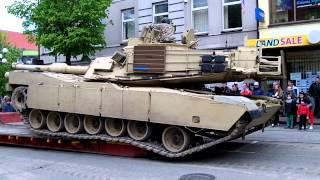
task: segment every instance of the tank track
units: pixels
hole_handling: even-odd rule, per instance
[[[173,153],[166,150],[161,144],[152,142],[147,142],[137,141],[132,139],[128,137],[112,137],[106,134],[91,135],[85,134],[70,134],[66,132],[59,132],[55,133],[48,130],[43,129],[39,130],[31,128],[29,121],[29,115],[30,109],[26,109],[21,112],[23,117],[23,121],[25,125],[35,133],[39,135],[61,138],[69,139],[88,140],[98,140],[115,143],[122,143],[134,146],[140,148],[167,158],[182,158],[188,155],[198,152],[202,151],[218,144],[238,138],[244,135],[259,130],[257,129],[253,129],[249,131],[245,132],[246,127],[249,123],[247,121],[243,120],[238,121],[233,131],[228,135],[224,137],[217,139],[213,139],[207,140],[207,142],[203,144],[195,146],[181,152],[177,153]]]

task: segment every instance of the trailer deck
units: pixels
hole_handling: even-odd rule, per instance
[[[50,137],[42,136],[36,134],[26,127],[22,122],[19,113],[0,113],[0,145],[12,145],[24,147],[57,150],[69,151],[82,152],[103,154],[110,155],[130,157],[144,157],[148,155],[148,152],[139,148],[132,146],[124,144],[116,143],[108,143],[103,141],[97,140],[83,140],[63,139],[54,137]]]

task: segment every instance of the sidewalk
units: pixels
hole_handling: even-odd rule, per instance
[[[296,125],[293,129],[287,128],[285,124],[280,124],[280,126],[276,126],[272,127],[273,126],[269,126],[265,129],[268,131],[284,131],[288,132],[295,131],[293,132],[298,131],[299,131],[298,128],[300,126]],[[305,131],[308,132],[315,132],[320,133],[320,125],[314,125],[314,129],[310,130],[311,129],[308,129],[309,126],[307,125],[307,129]],[[302,128],[301,132],[302,131],[304,131]]]
[[[284,117],[280,116],[279,119],[280,123],[282,124],[286,124],[286,117]],[[314,121],[314,125],[320,125],[320,119],[316,119],[315,117]]]
[[[296,125],[295,129],[291,129],[285,128],[285,125],[281,124],[280,126],[271,127],[271,126],[267,127],[264,132],[258,131],[249,135],[245,136],[245,141],[248,141],[252,143],[256,143],[261,142],[273,144],[286,143],[291,143],[289,144],[295,143],[310,144],[307,146],[311,146],[315,144],[319,144],[320,130],[320,125],[316,125],[313,130],[305,129],[307,130],[298,130],[298,128]],[[239,138],[237,141],[241,142]]]

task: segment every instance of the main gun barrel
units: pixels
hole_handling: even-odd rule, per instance
[[[89,67],[90,66],[68,66],[67,64],[63,63],[56,63],[49,65],[30,65],[18,64],[14,63],[13,65],[12,63],[12,68],[17,70],[21,70],[40,71],[44,71],[60,73],[72,74],[83,75],[86,73]]]

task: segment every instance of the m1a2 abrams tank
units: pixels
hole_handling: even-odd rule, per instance
[[[215,57],[212,50],[197,50],[192,48],[196,42],[193,37],[191,32],[186,33],[183,40],[183,44],[177,44],[173,42],[162,42],[165,38],[161,37],[161,28],[151,26],[145,29],[141,38],[130,40],[123,52],[116,52],[113,57],[97,58],[88,66],[68,66],[64,64],[40,65],[31,65],[13,64],[14,71],[9,73],[9,86],[13,92],[12,99],[14,107],[23,114],[25,123],[36,133],[60,138],[93,139],[111,142],[117,142],[130,144],[169,158],[183,157],[216,145],[245,135],[263,128],[273,117],[280,107],[279,103],[274,99],[263,97],[246,97],[208,94],[195,90],[187,90],[195,84],[201,84],[215,82],[235,81],[251,77],[255,78],[280,75],[280,57],[262,57],[256,49],[248,49],[242,48],[229,52],[215,52]]]

